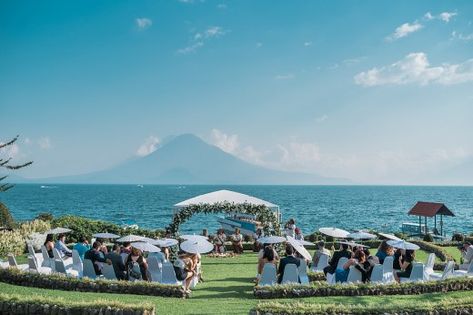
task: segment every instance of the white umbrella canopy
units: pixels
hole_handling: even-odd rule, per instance
[[[194,254],[200,253],[201,254],[207,253],[213,250],[214,247],[213,244],[204,239],[190,239],[192,240],[187,240],[181,243],[180,247],[183,251]]]
[[[360,247],[369,248],[369,246],[361,244],[360,244],[353,242],[345,241],[341,241],[337,243],[344,244],[349,245],[349,246],[353,247],[357,246],[355,247]]]
[[[98,238],[107,239],[111,239],[120,238],[120,236],[112,233],[103,232],[105,233],[97,233],[92,235],[93,237]]]
[[[54,228],[45,232],[45,234],[62,234],[67,233],[72,231],[72,230],[67,228],[57,227],[58,228]]]
[[[125,236],[120,238],[115,241],[119,242],[138,242],[143,240],[144,238],[145,237],[130,234],[130,235]]]
[[[417,245],[403,240],[389,240],[391,241],[387,241],[387,244],[395,248],[407,250],[417,250],[421,248]]]
[[[310,245],[308,246],[316,245],[313,243],[308,241],[302,240],[297,240],[297,243],[298,241],[301,245],[305,246]]]
[[[166,239],[162,239],[156,240],[152,243],[155,245],[157,245],[161,247],[169,247],[174,246],[180,243],[179,242],[179,241],[175,239],[168,238],[164,238]]]
[[[201,239],[208,240],[208,237],[205,236],[192,234],[193,235],[181,235],[180,238],[186,240]]]
[[[381,236],[390,240],[402,240],[402,239],[392,234],[382,233],[377,233]]]
[[[310,254],[299,242],[299,241],[290,236],[286,236],[287,238],[287,242],[300,254],[306,259],[309,260],[312,258]]]
[[[347,231],[342,229],[330,227],[326,228],[320,228],[319,231],[320,232],[323,234],[336,238],[346,238],[350,233]]]
[[[270,236],[266,237],[263,237],[257,240],[258,243],[263,244],[273,244],[285,242],[287,240],[283,237],[277,236]]]
[[[375,239],[377,236],[373,234],[366,232],[362,231],[358,231],[358,232],[351,233],[347,235],[347,238],[357,239],[364,240],[371,239]]]
[[[131,246],[140,250],[144,252],[159,252],[162,250],[158,247],[153,245],[148,243],[149,242],[134,242],[130,244],[132,245]]]

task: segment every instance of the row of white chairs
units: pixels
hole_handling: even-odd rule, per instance
[[[300,259],[300,265],[298,266],[294,264],[287,264],[284,269],[284,272],[281,284],[299,283],[304,284],[308,284],[309,280],[307,272],[307,265],[305,259]],[[263,266],[263,270],[259,280],[258,285],[261,286],[275,285],[277,282],[277,275],[276,266],[271,263],[267,263]]]

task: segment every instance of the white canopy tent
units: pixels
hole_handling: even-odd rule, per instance
[[[278,220],[280,219],[279,206],[272,203],[255,197],[240,193],[228,190],[220,190],[204,194],[182,201],[174,205],[175,209],[178,210],[186,207],[191,205],[206,204],[228,203],[235,204],[243,204],[245,203],[255,205],[263,205],[276,212]]]

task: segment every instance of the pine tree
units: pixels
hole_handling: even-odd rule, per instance
[[[14,221],[8,209],[4,204],[0,202],[0,227],[7,228],[12,228],[14,225]],[[2,158],[0,155],[0,167],[12,171],[17,170],[29,166],[34,162],[30,161],[22,164],[12,164],[12,158],[10,157]],[[17,135],[16,137],[6,143],[0,142],[0,154],[5,152],[8,147],[13,145],[18,140],[19,136]],[[15,185],[7,183],[2,183],[9,175],[5,175],[0,177],[0,192],[4,192],[10,189]]]

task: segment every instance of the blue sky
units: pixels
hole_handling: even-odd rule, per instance
[[[23,176],[36,177],[76,174],[109,167],[133,156],[151,152],[165,136],[191,132],[250,162],[274,168],[318,173],[327,176],[347,177],[361,183],[419,183],[441,170],[460,165],[472,157],[473,107],[473,3],[466,1],[201,1],[7,1],[0,2],[0,102],[3,140],[21,133],[19,145],[6,153],[20,160],[34,159],[35,165],[23,172]]]

